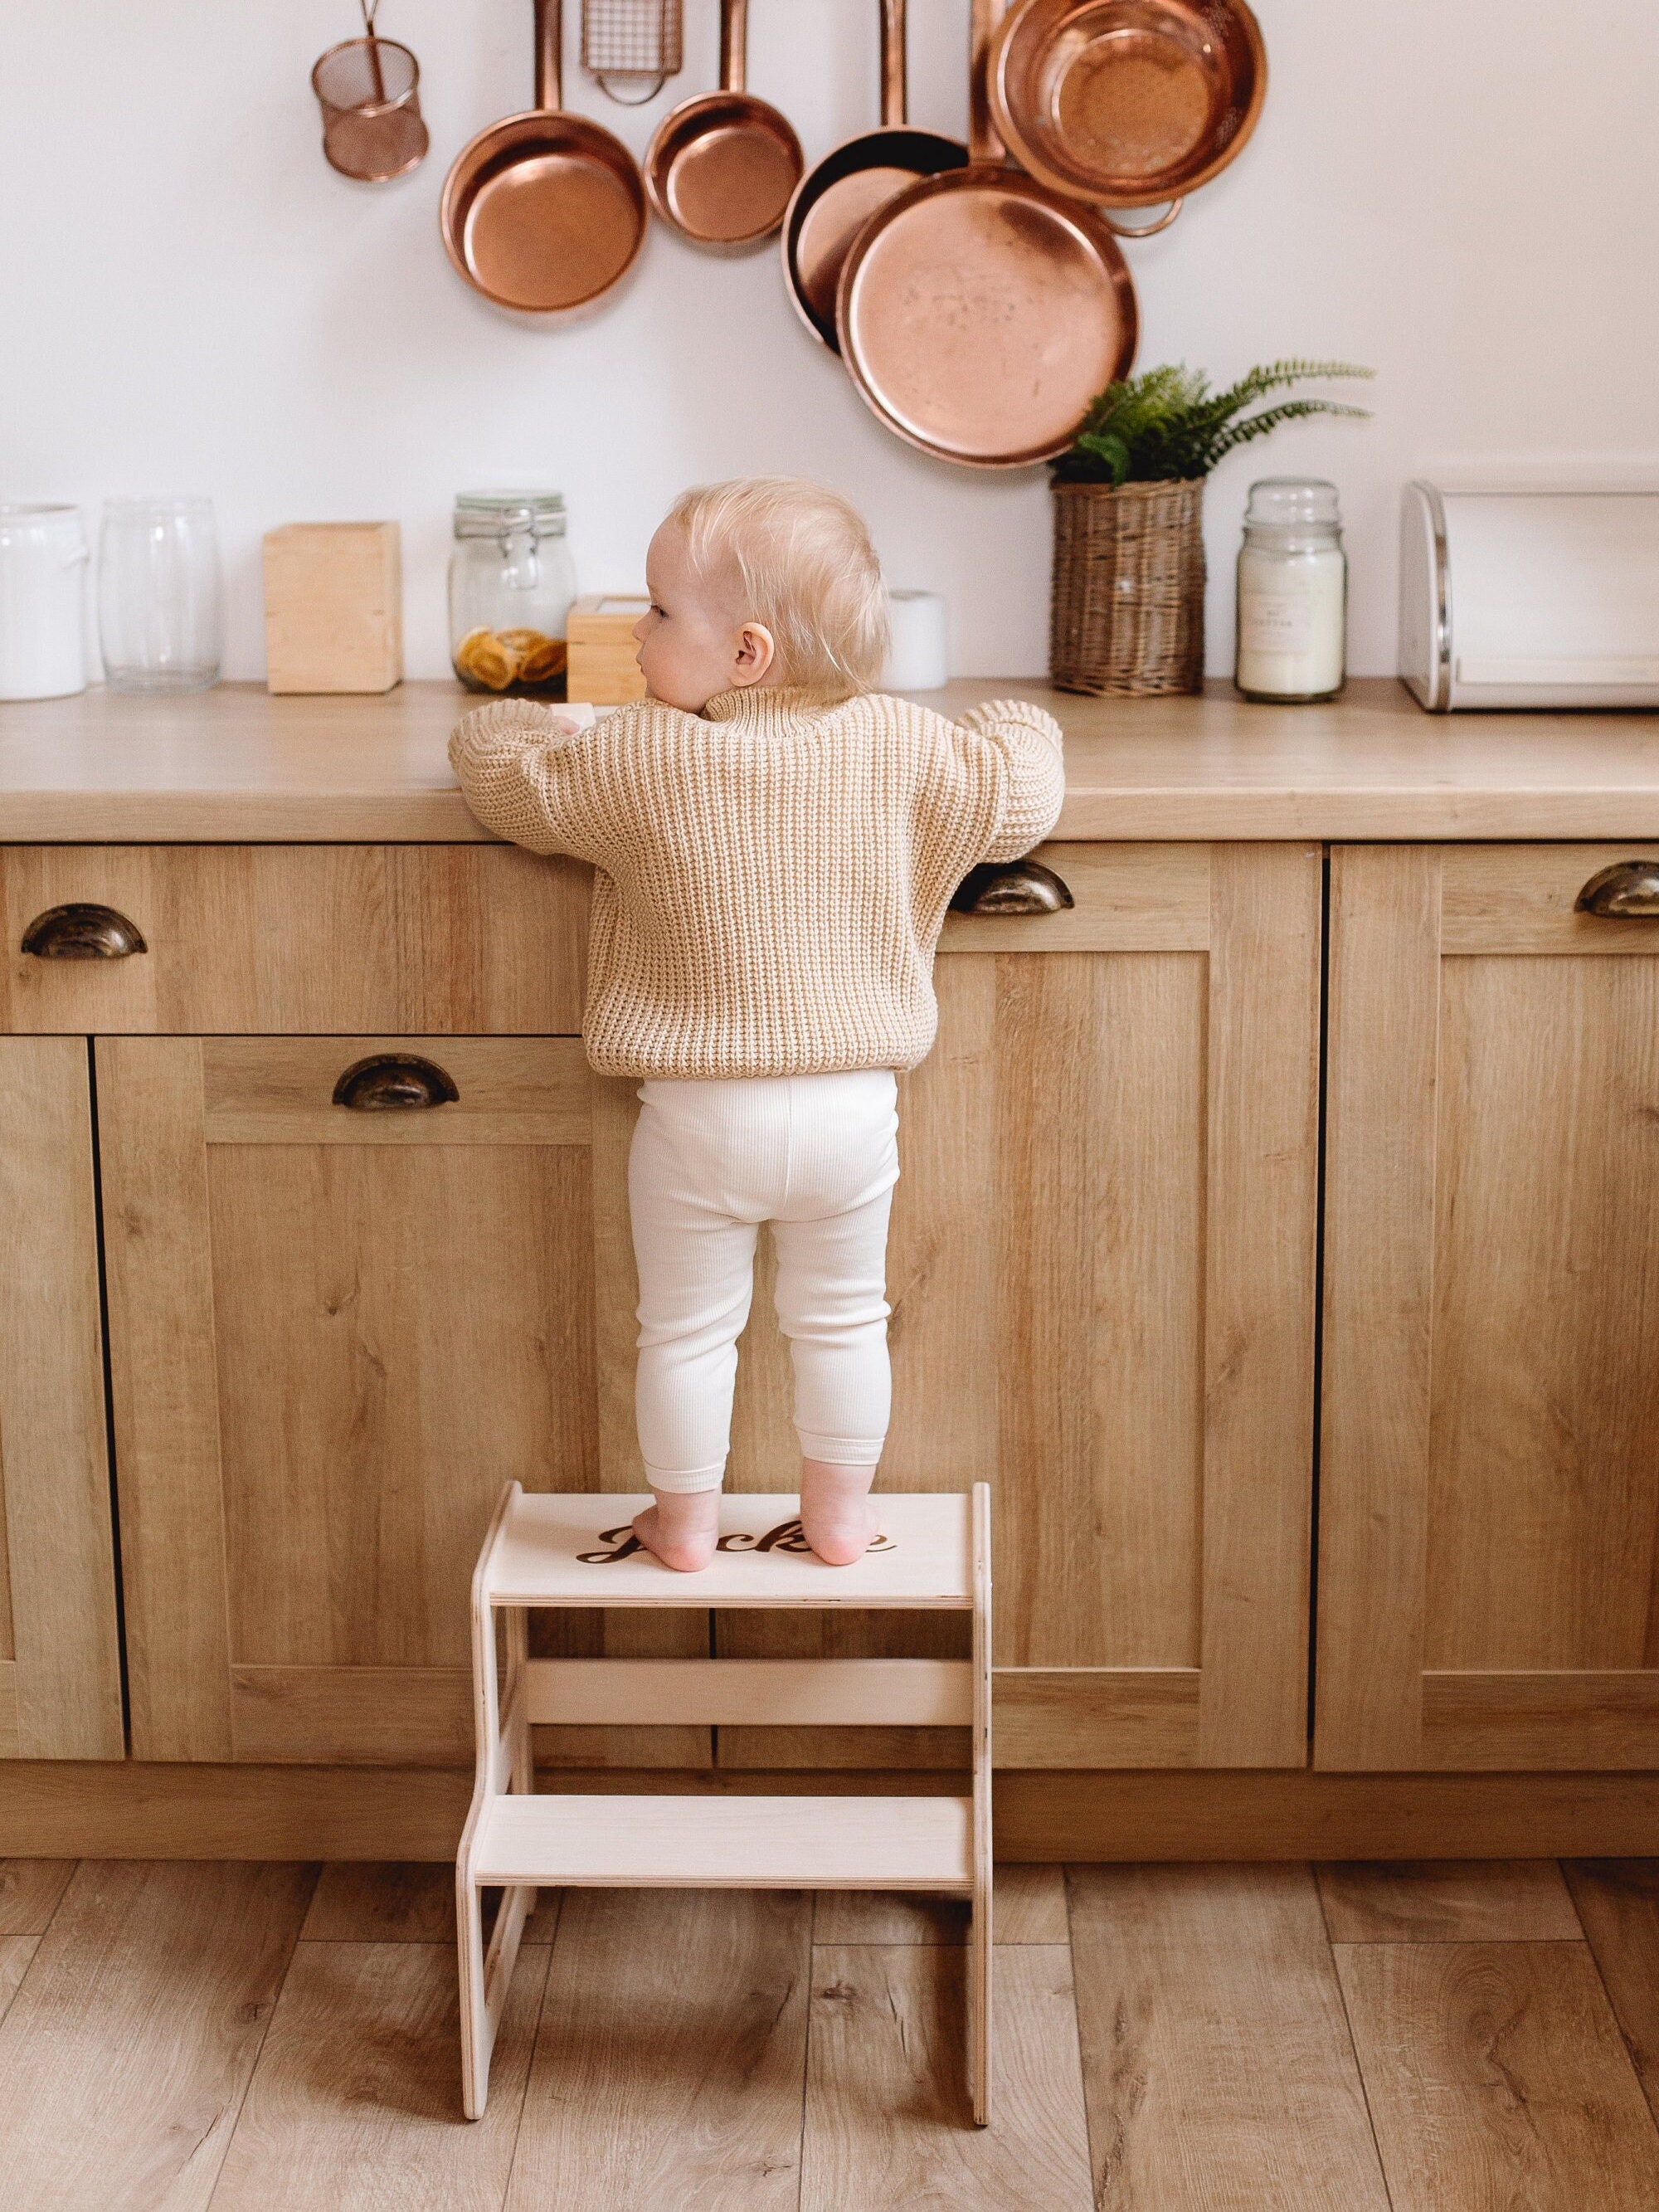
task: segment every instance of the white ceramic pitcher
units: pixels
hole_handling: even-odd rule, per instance
[[[0,700],[45,698],[77,694],[86,688],[85,573],[89,555],[79,509],[69,504],[0,504]]]

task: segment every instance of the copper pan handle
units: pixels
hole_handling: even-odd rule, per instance
[[[1179,215],[1184,204],[1183,198],[1177,197],[1169,204],[1166,210],[1156,222],[1139,226],[1127,225],[1117,221],[1113,211],[1103,208],[1099,212],[1108,228],[1118,238],[1131,240],[1152,238],[1169,228]]]
[[[881,41],[881,119],[884,129],[904,127],[908,113],[906,16],[905,0],[878,0]]]
[[[969,99],[969,152],[971,165],[1001,167],[1006,162],[1006,149],[996,130],[989,97],[989,70],[991,52],[1007,5],[1007,0],[972,0],[970,23],[970,59]]]
[[[720,28],[720,88],[730,93],[744,93],[746,89],[746,36],[747,0],[723,0]]]
[[[536,57],[535,104],[539,112],[557,112],[562,106],[562,0],[534,0]]]

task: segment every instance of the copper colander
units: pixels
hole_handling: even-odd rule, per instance
[[[377,37],[374,24],[380,0],[361,0],[365,35],[340,43],[321,57],[312,71],[312,83],[322,110],[325,155],[334,170],[359,181],[389,181],[414,169],[428,151],[428,137],[418,102],[419,68],[414,54],[402,45]]]

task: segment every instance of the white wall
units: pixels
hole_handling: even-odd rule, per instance
[[[325,167],[307,70],[353,23],[348,0],[0,0],[0,496],[100,500],[108,493],[201,489],[217,501],[231,585],[230,674],[260,672],[259,533],[282,520],[393,515],[404,525],[410,673],[446,672],[443,581],[454,491],[507,478],[562,488],[585,588],[629,586],[665,501],[686,482],[764,469],[809,472],[844,487],[868,514],[892,580],[947,594],[960,672],[1036,672],[1045,658],[1048,505],[1042,471],[987,476],[929,462],[885,434],[787,306],[773,252],[734,262],[704,257],[656,225],[631,285],[596,319],[565,331],[520,327],[467,292],[442,258],[434,219],[445,167],[473,130],[530,101],[530,0],[385,0],[381,28],[418,52],[434,150],[409,180],[354,187]],[[1402,478],[1446,464],[1659,465],[1653,361],[1659,353],[1659,57],[1652,1],[1259,0],[1273,74],[1254,143],[1161,239],[1129,249],[1143,306],[1142,362],[1184,359],[1227,379],[1255,361],[1291,352],[1352,357],[1378,368],[1370,425],[1299,426],[1224,465],[1209,496],[1212,665],[1231,665],[1231,560],[1249,478],[1291,468],[1329,474],[1342,487],[1353,571],[1352,665],[1363,673],[1392,667],[1395,516]],[[753,0],[750,82],[792,114],[811,158],[873,119],[875,0]],[[913,0],[913,114],[933,127],[963,130],[966,0]],[[625,113],[572,63],[570,95],[641,150],[663,105]],[[668,98],[713,82],[715,0],[687,0],[687,70]]]

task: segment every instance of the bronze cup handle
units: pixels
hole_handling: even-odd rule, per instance
[[[1069,888],[1058,873],[1042,863],[1027,857],[1007,864],[982,864],[969,871],[949,902],[951,911],[976,915],[1038,915],[1074,908],[1075,902]]]
[[[1583,886],[1575,902],[1575,910],[1604,918],[1624,919],[1659,918],[1659,860],[1637,860],[1611,865],[1595,874]]]
[[[458,1088],[450,1075],[434,1062],[413,1054],[388,1053],[371,1055],[352,1064],[341,1073],[332,1092],[332,1103],[356,1111],[406,1110],[432,1108],[459,1100]]]
[[[147,952],[147,943],[136,924],[112,907],[91,902],[70,902],[46,909],[32,921],[21,936],[21,952],[44,959],[118,959]]]

